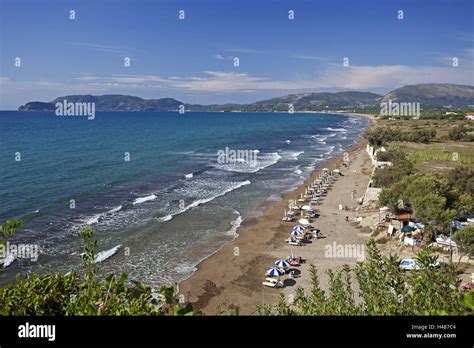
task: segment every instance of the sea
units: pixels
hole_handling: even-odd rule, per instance
[[[88,226],[95,231],[101,256],[100,268],[102,272],[125,272],[132,278],[157,286],[178,282],[190,276],[199,262],[236,237],[242,224],[258,217],[268,205],[281,199],[282,194],[297,187],[314,171],[355,143],[368,123],[365,118],[351,115],[320,113],[292,113],[188,112],[98,112],[93,120],[77,116],[57,116],[52,112],[29,112],[1,111],[0,116],[0,224],[9,219],[19,219],[24,222],[10,242],[17,245],[37,245],[39,252],[37,260],[23,256],[0,271],[0,285],[14,282],[16,274],[78,271],[81,263],[81,248],[80,231]]]

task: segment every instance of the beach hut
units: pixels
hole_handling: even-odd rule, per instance
[[[400,214],[396,215],[395,219],[399,221],[400,225],[400,229],[406,224],[410,221],[411,215],[407,213],[402,213],[404,214]]]

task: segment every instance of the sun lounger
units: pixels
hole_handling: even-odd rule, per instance
[[[275,288],[279,288],[284,286],[283,282],[279,281],[278,281],[275,279],[269,278],[273,280],[271,281],[266,281],[262,282],[263,285],[269,287]]]
[[[287,217],[283,217],[282,220],[283,221],[287,222],[291,222],[294,221],[295,218],[293,217],[285,216]]]
[[[301,243],[299,241],[293,242],[294,241],[289,241],[288,244],[290,245],[299,246]]]

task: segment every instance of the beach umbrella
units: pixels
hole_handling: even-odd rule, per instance
[[[334,168],[333,173],[340,173],[340,170],[339,169],[335,169]]]
[[[283,274],[279,269],[272,267],[271,267],[267,269],[266,274],[271,277],[275,277],[276,276],[278,277],[282,275]]]
[[[326,171],[325,172],[329,170],[328,168],[323,168],[322,171]]]
[[[293,226],[293,230],[296,230],[302,232],[305,228],[304,226],[298,225],[294,227]]]
[[[308,210],[306,211],[311,210],[312,210],[312,207],[309,205],[303,205],[301,209],[304,210]]]
[[[275,262],[275,266],[279,268],[283,268],[284,269],[290,266],[290,264],[285,260],[280,259]]]
[[[290,230],[290,235],[301,235],[304,234],[300,231],[296,230],[292,230],[291,232]]]

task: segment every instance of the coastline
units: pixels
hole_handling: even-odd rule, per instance
[[[362,196],[368,183],[371,171],[371,162],[365,151],[366,141],[361,135],[364,130],[373,126],[375,122],[374,115],[346,113],[344,114],[368,118],[369,124],[362,132],[357,142],[345,150],[353,160],[349,167],[342,170],[342,154],[322,163],[320,168],[313,171],[308,179],[294,190],[282,193],[281,200],[266,207],[261,216],[243,223],[233,240],[223,245],[212,254],[200,261],[192,275],[178,284],[178,292],[184,296],[185,301],[192,303],[195,309],[200,309],[207,314],[218,314],[220,310],[232,310],[238,308],[241,314],[253,314],[258,304],[272,304],[276,302],[280,293],[291,294],[298,286],[309,287],[309,265],[315,261],[312,256],[316,250],[330,242],[344,240],[344,231],[350,226],[353,230],[349,240],[354,243],[365,244],[365,237],[357,235],[356,229],[344,221],[344,226],[334,226],[334,221],[342,220],[347,215],[353,216],[355,212],[339,211],[334,200],[341,200],[341,195],[345,196],[345,203],[354,205],[354,201],[350,196],[350,192],[354,190],[354,197]],[[283,240],[288,237],[288,232],[297,222],[282,222],[281,217],[288,204],[288,200],[294,199],[302,193],[305,189],[320,173],[323,166],[333,169],[340,168],[345,175],[338,180],[322,204],[317,206],[321,216],[312,221],[314,225],[321,230],[326,239],[319,239],[308,245],[290,248]],[[265,270],[279,258],[285,258],[291,251],[309,261],[298,269],[300,275],[296,281],[292,279],[284,282],[290,284],[281,290],[265,288],[261,284]],[[347,260],[326,260],[322,265],[318,265],[318,269],[322,270],[348,263]],[[330,238],[334,229],[336,238]],[[324,275],[320,275],[320,279],[325,282]],[[332,210],[336,210],[331,212],[332,216],[327,215]]]

